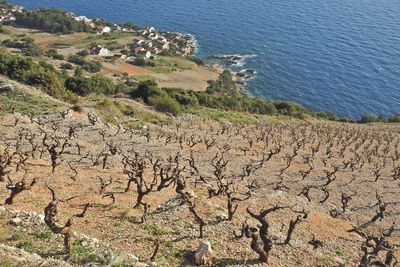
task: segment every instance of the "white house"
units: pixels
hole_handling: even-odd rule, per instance
[[[107,26],[98,26],[97,29],[99,33],[110,33],[111,31],[111,27]]]
[[[135,53],[138,58],[142,58],[147,59],[151,57],[152,55],[152,53],[144,48],[143,47],[139,47],[135,49]]]
[[[85,16],[78,16],[74,18],[76,21],[84,21],[89,19]]]
[[[149,51],[140,51],[137,55],[137,56],[142,58],[149,59],[152,55],[153,54]]]
[[[109,50],[108,49],[98,45],[93,46],[90,50],[90,54],[92,55],[96,55],[104,57],[109,56],[111,55]]]
[[[169,43],[165,40],[166,41],[158,39],[156,43],[157,47],[163,50],[165,50],[169,49]]]

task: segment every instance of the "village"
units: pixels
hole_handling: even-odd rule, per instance
[[[126,60],[131,60],[134,58],[145,59],[152,59],[159,55],[170,56],[190,56],[195,52],[196,46],[196,42],[193,36],[189,34],[185,34],[166,31],[159,31],[152,27],[141,28],[131,23],[119,24],[108,22],[99,18],[92,19],[85,16],[77,15],[71,12],[66,12],[64,15],[80,23],[92,32],[97,34],[106,36],[115,33],[132,33],[132,42],[118,49],[111,49],[101,45],[93,44],[89,49],[91,55],[98,56],[106,58],[110,58]],[[17,24],[16,13],[23,12],[23,7],[0,2],[0,23],[5,24]],[[34,10],[28,12],[36,12]]]
[[[31,57],[41,62],[47,61],[62,71],[72,74],[74,69],[82,67],[86,63],[84,71],[86,78],[100,73],[109,79],[116,80],[122,75],[128,75],[135,81],[154,80],[162,87],[204,91],[208,86],[208,81],[217,79],[222,70],[215,66],[207,65],[193,57],[196,51],[196,41],[194,37],[188,34],[159,30],[154,27],[140,27],[131,22],[117,24],[100,18],[94,19],[58,9],[35,9],[29,10],[3,3],[0,1],[0,10],[12,21],[0,23],[0,44],[7,52]],[[51,21],[45,24],[46,20]],[[60,25],[67,25],[61,28]]]
[[[100,45],[93,45],[90,49],[90,54],[105,57],[111,57],[126,60],[130,60],[132,55],[141,59],[150,59],[159,55],[174,56],[191,56],[195,51],[195,41],[193,36],[179,33],[165,32],[159,32],[153,27],[147,27],[141,30],[133,31],[129,29],[123,28],[119,25],[115,24],[113,27],[105,26],[97,26],[98,33],[103,34],[107,34],[113,32],[132,32],[135,36],[132,41],[128,46],[122,48],[117,51],[112,51],[109,49]]]
[[[107,35],[114,32],[119,33],[132,33],[135,37],[129,45],[129,47],[124,47],[117,51],[112,51],[109,49],[100,45],[93,45],[90,49],[90,54],[105,57],[111,57],[126,60],[130,60],[132,55],[136,57],[136,58],[147,59],[153,58],[158,55],[189,56],[195,52],[196,46],[194,37],[189,34],[184,34],[166,31],[158,31],[153,27],[147,27],[143,29],[136,27],[127,27],[126,24],[122,25],[109,23],[105,23],[103,19],[91,19],[84,16],[77,16],[73,13],[69,11],[68,15],[72,17],[73,19],[82,23],[87,27],[91,28],[99,34]]]
[[[19,6],[15,6],[8,4],[5,2],[0,2],[0,23],[5,24],[10,24],[16,21],[15,13],[22,12],[23,8]]]

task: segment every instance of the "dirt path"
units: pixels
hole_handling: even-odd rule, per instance
[[[117,60],[117,62],[113,64],[111,63],[107,63],[103,62],[103,68],[104,68],[111,71],[115,71],[123,73],[127,73],[130,75],[146,75],[153,74],[153,72],[149,70],[145,69],[141,67],[135,66],[127,63],[119,62]]]

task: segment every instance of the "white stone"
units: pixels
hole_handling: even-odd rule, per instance
[[[131,254],[128,254],[127,256],[127,260],[131,262],[135,263],[139,261],[139,258]]]
[[[200,245],[195,254],[195,261],[196,265],[211,265],[212,263],[212,250],[211,245],[209,241],[203,241]]]
[[[45,222],[44,218],[45,220],[45,216],[43,214],[39,214],[37,217],[39,221],[39,222],[44,224]]]
[[[345,266],[345,261],[338,257],[334,257],[335,262],[337,263],[339,267]]]
[[[18,226],[22,221],[22,219],[18,217],[14,218],[13,217],[10,221],[10,224],[16,226]]]
[[[38,260],[42,260],[42,259],[38,254],[34,253],[32,253],[31,256],[33,259]]]
[[[6,212],[6,208],[4,206],[0,206],[0,213],[2,213]]]

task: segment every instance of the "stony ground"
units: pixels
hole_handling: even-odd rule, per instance
[[[194,253],[202,240],[210,240],[213,250],[213,266],[261,266],[258,256],[250,247],[250,238],[236,238],[244,222],[257,228],[258,222],[248,214],[246,207],[257,214],[262,208],[285,207],[267,215],[269,236],[273,244],[269,259],[269,266],[358,266],[363,255],[364,235],[381,237],[394,225],[394,230],[385,240],[389,245],[370,260],[384,262],[388,251],[400,258],[399,237],[400,170],[399,127],[379,125],[366,126],[319,122],[290,124],[262,123],[258,126],[224,124],[188,116],[177,118],[171,125],[157,126],[150,125],[134,130],[103,123],[94,115],[71,112],[29,118],[18,114],[9,114],[0,118],[0,150],[5,168],[4,182],[0,182],[0,198],[4,200],[11,194],[9,188],[24,178],[27,185],[36,179],[36,183],[16,196],[12,204],[0,206],[0,253],[3,264],[59,266],[93,264],[113,266],[134,266],[146,263],[162,266],[194,266]],[[71,228],[75,233],[72,252],[69,256],[65,253],[62,236],[52,233],[43,221],[44,209],[53,198],[49,188],[54,189],[58,202],[58,223],[63,226],[71,216],[82,212],[85,205],[89,207],[83,218],[74,218]],[[288,245],[281,244],[286,238],[290,222],[298,220]],[[205,223],[203,239],[199,237],[199,221],[191,211],[191,206]],[[138,188],[149,189],[138,208],[134,208],[138,194]],[[231,220],[227,220],[229,199],[238,207]],[[57,151],[55,169],[52,173],[51,146]],[[152,264],[150,260],[158,241],[161,246]],[[145,206],[148,210],[146,221],[142,222]],[[4,159],[13,154],[10,164],[6,165]],[[163,177],[168,178],[165,187],[160,186]],[[176,189],[183,183],[183,195]],[[129,173],[132,181],[128,189]],[[395,266],[396,260],[387,265]]]

